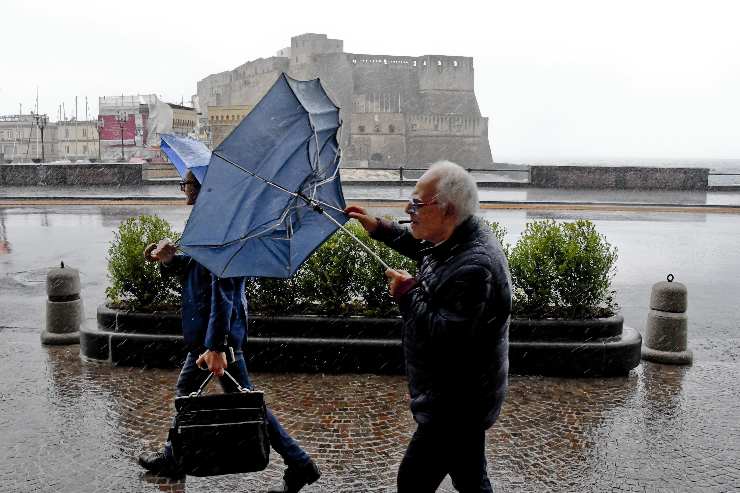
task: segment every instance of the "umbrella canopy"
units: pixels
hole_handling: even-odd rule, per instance
[[[345,205],[338,170],[340,153],[336,134],[340,126],[339,109],[326,94],[319,80],[299,81],[282,74],[262,99],[213,152],[206,177],[179,243],[180,248],[219,277],[256,276],[285,278],[293,275],[309,255],[348,218],[343,212]]]
[[[170,134],[161,134],[161,149],[175,166],[180,176],[184,178],[188,170],[191,171],[198,181],[202,184],[204,180],[208,165],[211,158],[211,151],[200,141],[187,137],[183,137]]]

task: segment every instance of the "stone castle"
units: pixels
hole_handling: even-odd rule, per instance
[[[259,101],[282,71],[297,79],[320,78],[329,95],[340,108],[343,124],[340,140],[343,151],[343,165],[350,167],[424,167],[440,159],[448,159],[468,168],[481,169],[492,168],[493,162],[488,137],[488,118],[481,116],[474,90],[473,58],[433,55],[410,57],[344,53],[342,40],[329,39],[324,34],[304,34],[291,38],[291,47],[282,49],[273,57],[247,62],[233,70],[211,75],[198,82],[196,100],[205,121],[213,128],[236,125],[240,116],[224,114],[223,108],[251,108]],[[213,144],[217,145],[226,134],[213,135]]]

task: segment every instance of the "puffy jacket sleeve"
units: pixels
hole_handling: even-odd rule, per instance
[[[169,263],[160,263],[160,271],[162,275],[167,277],[172,276],[184,276],[188,265],[191,260],[191,257],[185,254],[176,254]]]
[[[474,337],[479,327],[485,324],[484,315],[492,292],[492,272],[482,264],[468,263],[459,267],[440,285],[435,287],[434,300],[425,279],[419,279],[415,287],[402,296],[398,302],[403,318],[411,320],[417,330],[437,343],[455,345],[463,341],[471,341],[470,337]]]
[[[403,255],[412,259],[418,262],[421,258],[421,251],[431,244],[414,238],[408,229],[397,225],[387,220],[378,218],[379,224],[377,229],[369,236],[374,239],[380,241]]]

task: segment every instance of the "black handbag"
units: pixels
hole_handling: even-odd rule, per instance
[[[238,391],[233,393],[200,395],[213,376],[211,372],[196,392],[175,399],[176,415],[169,437],[172,444],[173,454],[183,472],[196,476],[205,476],[260,471],[266,468],[269,461],[270,447],[263,392],[244,389],[228,372],[224,374],[237,385]]]

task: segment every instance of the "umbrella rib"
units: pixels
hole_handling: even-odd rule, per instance
[[[213,154],[217,156],[233,166],[251,175],[252,176],[261,180],[267,184],[294,196],[299,196],[296,192],[291,191],[282,186],[267,179],[257,174],[252,171],[247,169],[232,161],[226,157],[214,150]]]

